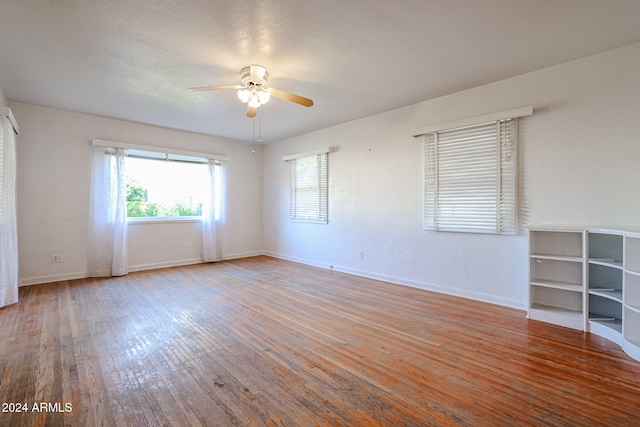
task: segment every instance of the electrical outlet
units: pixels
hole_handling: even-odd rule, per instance
[[[63,255],[61,254],[55,254],[51,255],[51,262],[54,263],[62,263],[63,261]]]

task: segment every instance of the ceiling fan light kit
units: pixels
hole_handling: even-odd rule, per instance
[[[242,102],[247,104],[247,117],[255,117],[257,112],[257,108],[268,102],[272,95],[276,97],[308,107],[313,106],[313,100],[281,90],[265,87],[267,83],[269,75],[265,67],[258,65],[252,65],[242,68],[240,72],[242,85],[210,86],[189,88],[190,91],[206,91],[228,89],[236,89],[238,97]]]
[[[268,102],[270,98],[270,91],[263,89],[258,89],[254,87],[249,88],[242,88],[238,90],[238,96],[241,101],[255,108]]]
[[[242,69],[240,73],[243,87],[238,90],[238,98],[244,103],[253,108],[257,108],[270,100],[270,92],[262,86],[266,85],[269,76],[265,67],[258,65],[252,65]]]

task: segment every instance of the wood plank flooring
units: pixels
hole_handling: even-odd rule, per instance
[[[266,257],[254,258],[134,273],[119,278],[79,280],[20,288],[20,303],[0,310],[0,426],[332,426],[515,425],[548,426],[640,425],[640,363],[628,358],[616,345],[593,335],[528,320],[521,311],[300,265]]]

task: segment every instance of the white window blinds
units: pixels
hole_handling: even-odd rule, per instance
[[[284,159],[290,162],[290,219],[298,221],[324,223],[328,223],[328,150],[324,152],[315,153],[307,155],[293,156],[289,156]]]
[[[425,189],[424,208],[424,230],[508,234],[516,234],[517,124],[517,119],[506,119],[424,134]]]

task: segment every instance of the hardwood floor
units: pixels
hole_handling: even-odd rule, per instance
[[[560,425],[640,425],[640,363],[628,358],[616,345],[593,335],[528,320],[521,311],[318,269],[266,257],[133,273],[120,278],[79,280],[20,288],[20,303],[0,309],[0,426],[120,426],[277,426]]]

